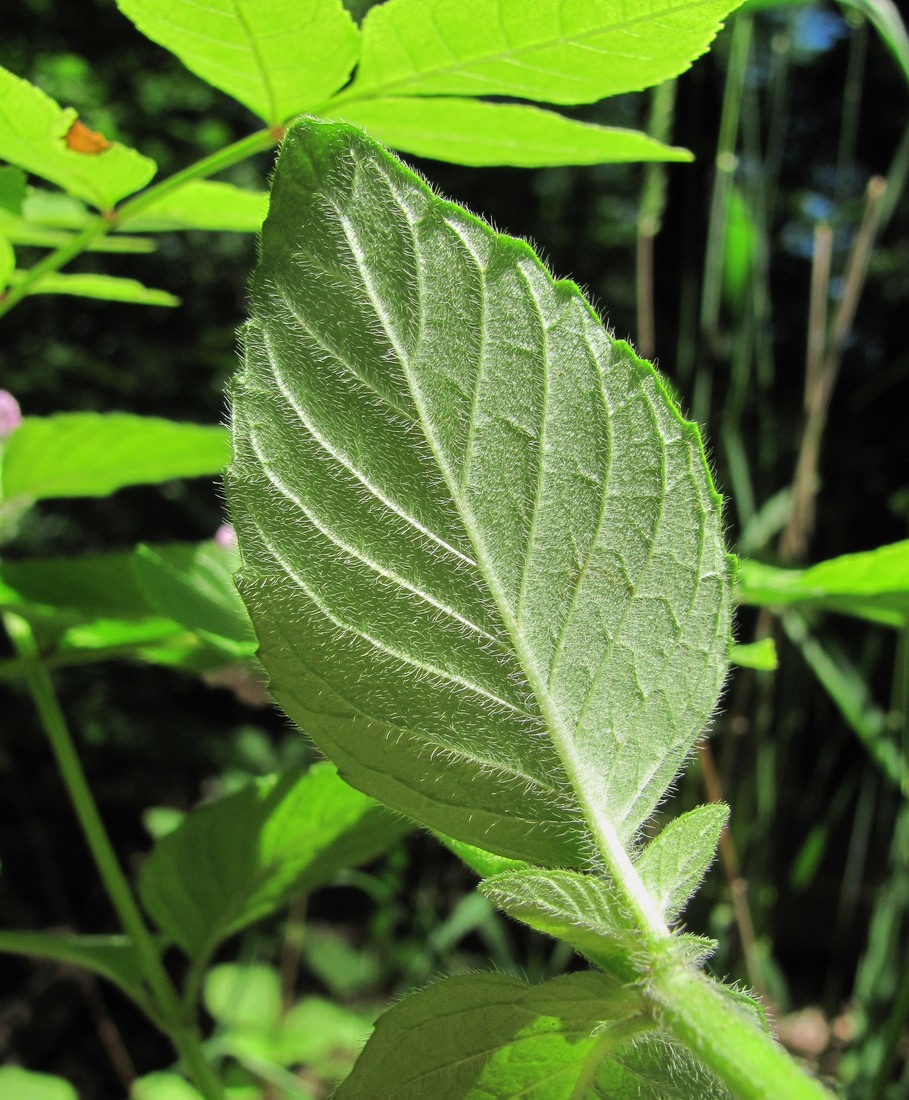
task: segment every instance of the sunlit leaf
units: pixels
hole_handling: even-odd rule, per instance
[[[103,210],[113,207],[118,200],[142,188],[154,175],[156,167],[153,161],[137,152],[115,142],[103,152],[89,155],[67,147],[66,137],[77,118],[76,110],[62,108],[41,90],[4,69],[0,69],[0,158],[54,183]]]
[[[840,556],[804,569],[781,568],[749,560],[741,562],[737,578],[736,599],[743,604],[777,607],[795,604],[808,605],[852,615],[895,626],[904,625],[909,619],[909,539],[868,551]]]
[[[645,885],[656,900],[668,921],[674,921],[695,891],[714,860],[720,836],[728,818],[728,807],[722,804],[712,803],[699,806],[670,822],[647,846],[637,860],[637,868]]]
[[[70,1083],[61,1077],[30,1071],[17,1066],[7,1065],[0,1068],[0,1100],[79,1100],[76,1090]]]
[[[29,288],[29,295],[57,294],[143,305],[174,307],[180,305],[180,299],[165,291],[146,287],[136,280],[100,274],[68,274],[52,273],[43,276]],[[15,271],[12,281],[14,286],[28,276],[28,271]]]
[[[324,100],[345,83],[357,57],[359,32],[340,0],[116,0],[120,9],[145,35],[174,53],[190,70],[239,101],[270,124],[279,124]]]
[[[44,417],[26,417],[7,441],[0,466],[0,491],[6,500],[20,497],[36,500],[59,497],[106,496],[124,486],[161,483],[170,479],[217,475],[229,458],[226,434],[220,427],[196,425],[123,413],[70,413]]]
[[[131,230],[142,232],[156,232],[191,229],[242,232],[258,232],[268,209],[268,195],[264,192],[245,190],[223,182],[206,180],[194,180],[169,193],[144,208],[138,216],[124,219],[123,224]]]
[[[498,95],[566,104],[584,103],[657,84],[683,71],[708,48],[723,19],[741,0],[690,0],[682,5],[674,0],[587,0],[583,3],[569,3],[564,0],[540,0],[529,6],[525,0],[435,0],[389,0],[372,8],[364,19],[362,55],[356,78],[346,97],[390,95]]]
[[[337,111],[337,116],[362,127],[382,142],[408,153],[475,166],[504,165],[523,167],[651,160],[688,161],[692,155],[682,149],[670,147],[636,131],[583,123],[531,105],[492,103],[457,97],[418,98],[397,97],[353,102]]]

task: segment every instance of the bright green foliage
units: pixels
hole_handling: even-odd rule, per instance
[[[567,0],[500,0],[494,5],[485,0],[390,0],[371,9],[364,21],[362,53],[356,79],[346,95],[499,95],[564,104],[584,103],[657,84],[687,69],[694,58],[705,51],[719,28],[719,21],[739,4],[737,0],[595,0],[578,3]]]
[[[778,667],[778,657],[776,648],[773,638],[767,637],[753,643],[734,645],[730,651],[730,660],[733,664],[762,671],[772,671]]]
[[[670,822],[647,846],[637,860],[637,869],[647,889],[656,900],[667,921],[674,921],[697,889],[714,859],[719,839],[728,817],[728,807],[715,803],[700,806]]]
[[[506,165],[532,167],[564,163],[582,165],[617,161],[692,160],[690,152],[671,148],[639,132],[584,123],[531,105],[490,103],[475,99],[453,97],[421,98],[417,96],[356,100],[329,114],[362,127],[388,145],[412,154],[475,166]]]
[[[11,166],[0,166],[0,213],[17,215],[21,213],[26,194],[26,175],[22,170]]]
[[[893,626],[902,626],[909,622],[909,539],[864,552],[845,555],[802,569],[784,569],[753,561],[742,561],[737,578],[737,600],[743,604],[778,607],[794,604],[802,604],[853,615]]]
[[[119,8],[145,35],[177,55],[190,70],[238,100],[271,125],[278,125],[331,95],[345,83],[356,60],[359,32],[340,0],[117,0]]]
[[[15,254],[12,245],[6,236],[0,235],[0,292],[2,292],[9,284],[13,276],[15,268]]]
[[[260,781],[187,817],[177,828],[158,842],[144,866],[138,886],[144,907],[160,929],[198,964],[226,937],[284,905],[295,892],[310,890],[330,880],[339,870],[372,859],[401,837],[408,826],[339,780],[331,764],[319,764],[303,774],[288,773],[271,780]]]
[[[278,164],[246,338],[246,364],[234,391],[234,459],[228,489],[244,561],[239,584],[256,626],[274,695],[355,785],[450,836],[502,854],[558,865],[580,864],[604,831],[628,845],[663,793],[710,715],[724,674],[728,631],[728,589],[718,504],[695,427],[680,419],[651,367],[607,334],[574,285],[554,282],[531,251],[435,196],[397,161],[350,127],[310,123],[291,130]]]
[[[398,1100],[424,1100],[429,1097],[474,1100],[574,1100],[581,1097],[605,1100],[709,1100],[727,1096],[682,1049],[662,1038],[645,1034],[652,1025],[635,995],[604,974],[575,973],[533,987],[506,975],[480,974],[457,977],[429,987],[390,1010],[377,1023],[375,1038],[367,1044],[352,1075],[336,1092],[337,1100],[373,1100],[378,1096],[393,1096]],[[606,1017],[610,1024],[597,1026]]]
[[[90,653],[95,660],[124,656],[200,670],[251,657],[254,651],[250,622],[231,578],[237,561],[234,551],[210,541],[197,544],[173,544],[137,547],[130,551],[0,563],[0,607],[26,619],[40,638],[43,654],[62,664],[82,660]]]
[[[183,1078],[173,1073],[162,1072],[150,1074],[138,1079],[132,1087],[130,1100],[204,1100],[201,1094],[195,1089]],[[228,1096],[224,1100],[233,1100]]]
[[[268,966],[223,964],[215,967],[206,975],[203,991],[204,1005],[218,1026],[217,1046],[254,1071],[270,1066],[284,1068],[302,1065],[322,1079],[334,1081],[345,1075],[368,1036],[374,1013],[355,1012],[319,997],[304,998],[284,1013],[279,977],[275,970]]]
[[[136,280],[99,274],[51,274],[44,277],[29,290],[29,294],[59,294],[111,301],[154,306],[174,307],[180,305],[180,299],[165,291],[146,287]],[[18,270],[11,281],[14,286],[28,274]]]
[[[46,1074],[32,1072],[16,1066],[0,1067],[0,1100],[79,1100],[76,1089],[64,1079]]]
[[[124,486],[157,483],[176,478],[216,475],[228,459],[226,435],[221,428],[181,423],[153,417],[142,417],[130,414],[71,413],[44,417],[27,417],[6,442],[0,466],[0,499],[10,501],[18,498],[36,500],[60,497],[105,496]]]
[[[194,180],[167,194],[145,208],[137,217],[124,219],[124,223],[132,230],[145,233],[190,229],[242,232],[259,232],[268,208],[268,195],[264,192],[248,191],[220,181]]]
[[[0,952],[50,959],[85,968],[111,981],[141,1006],[146,1002],[141,964],[135,948],[127,937],[118,935],[94,936],[66,933],[22,932],[2,930],[0,934]]]
[[[4,69],[0,69],[0,157],[32,173],[57,184],[66,191],[83,199],[102,210],[110,209],[120,199],[142,188],[154,175],[156,168],[154,161],[116,142],[102,152],[90,154],[75,151],[67,147],[66,136],[78,116],[75,110],[62,108],[41,90]]]

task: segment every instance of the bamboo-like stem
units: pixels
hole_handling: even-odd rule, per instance
[[[645,165],[640,211],[637,226],[636,268],[637,334],[638,351],[644,358],[652,359],[656,351],[654,289],[654,239],[659,232],[666,201],[667,171],[664,163],[653,162]],[[656,140],[667,142],[670,136],[675,100],[676,86],[674,81],[668,81],[654,89],[648,131]]]
[[[868,183],[864,213],[847,262],[843,295],[827,337],[825,315],[829,284],[832,237],[830,228],[822,224],[816,228],[809,314],[809,330],[805,388],[805,418],[793,480],[792,513],[780,540],[780,556],[785,560],[796,560],[805,556],[814,524],[815,504],[821,446],[829,409],[843,354],[852,326],[867,274],[869,259],[877,236],[886,184],[885,179],[875,176]]]
[[[747,883],[743,876],[735,845],[727,825],[720,837],[719,848],[720,862],[729,886],[735,920],[749,981],[753,989],[761,998],[771,1008],[757,962],[755,929],[747,897]],[[709,742],[705,741],[699,747],[699,755],[706,794],[710,801],[718,803],[724,802],[722,786]]]
[[[32,666],[24,677],[41,721],[83,833],[108,896],[139,957],[143,972],[169,1036],[196,1086],[207,1100],[221,1100],[223,1089],[206,1059],[194,1026],[185,1013],[110,842],[89,786],[50,677],[45,669]],[[6,612],[2,618],[14,648],[24,658],[37,658],[38,648],[29,624],[18,616]]]

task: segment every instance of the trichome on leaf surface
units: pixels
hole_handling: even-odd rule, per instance
[[[697,429],[682,418],[653,368],[608,334],[574,283],[554,281],[528,245],[498,234],[459,207],[441,199],[390,154],[350,125],[309,121],[291,127],[280,153],[244,337],[245,363],[232,391],[234,456],[228,477],[229,504],[243,559],[238,585],[255,626],[273,695],[353,784],[427,827],[527,864],[486,881],[484,893],[506,912],[573,945],[603,972],[571,974],[536,989],[494,974],[449,979],[411,997],[385,1016],[338,1097],[673,1096],[825,1096],[766,1035],[756,1005],[699,973],[712,943],[674,929],[676,918],[713,859],[726,809],[712,804],[687,813],[649,841],[644,826],[711,717],[725,674],[730,635],[730,564],[723,542],[720,506]]]

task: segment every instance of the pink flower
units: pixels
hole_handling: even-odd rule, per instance
[[[229,548],[235,548],[237,545],[237,539],[235,531],[232,525],[228,523],[223,523],[218,529],[214,536],[214,540],[218,545]]]
[[[18,402],[12,394],[5,390],[0,389],[0,440],[5,439],[18,427],[22,420],[21,410]]]

